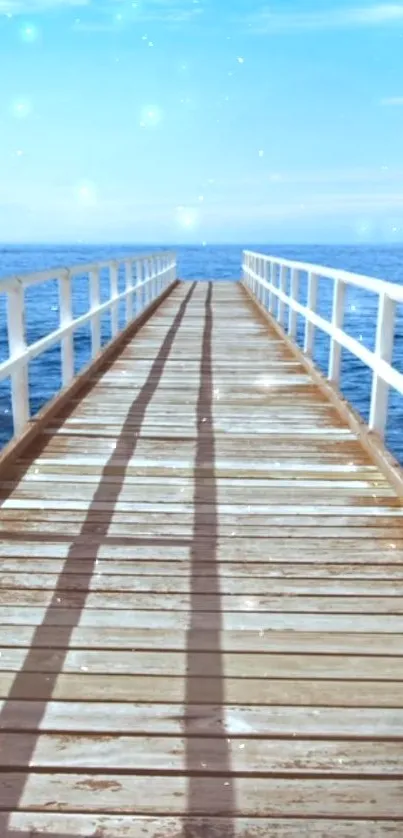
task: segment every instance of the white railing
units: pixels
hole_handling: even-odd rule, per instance
[[[403,302],[403,286],[340,270],[283,259],[249,251],[243,251],[243,282],[262,305],[267,305],[268,310],[293,340],[297,337],[297,315],[304,317],[304,351],[308,356],[312,355],[316,327],[330,337],[330,349],[328,369],[328,380],[339,386],[341,365],[341,349],[345,348],[372,370],[372,385],[369,427],[383,438],[387,422],[389,389],[394,388],[398,393],[403,394],[403,375],[392,366],[396,310],[396,305]],[[368,349],[360,341],[343,331],[346,291],[348,286],[354,286],[377,295],[377,319],[375,351]],[[327,320],[317,313],[319,278],[333,281],[333,299],[331,320]],[[299,303],[300,272],[307,272],[307,305]]]
[[[144,256],[137,256],[17,276],[0,281],[0,294],[7,295],[7,324],[9,356],[0,366],[0,381],[11,377],[11,394],[14,435],[20,435],[30,417],[28,374],[28,363],[56,344],[61,343],[62,387],[68,386],[74,378],[74,332],[88,322],[91,328],[91,359],[95,358],[101,350],[101,317],[104,312],[111,311],[111,340],[159,296],[166,287],[176,279],[176,255],[167,251]],[[50,280],[57,280],[59,293],[59,328],[29,346],[26,340],[25,317],[25,289]],[[72,278],[88,274],[90,307],[86,314],[73,318]],[[109,299],[105,302],[100,303],[100,272],[105,269],[109,270]],[[125,315],[123,327],[119,328],[119,303],[125,300]],[[118,293],[119,267],[124,266],[124,292]]]

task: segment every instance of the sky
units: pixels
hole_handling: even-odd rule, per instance
[[[280,243],[403,242],[403,0],[136,0],[0,0],[0,242]]]

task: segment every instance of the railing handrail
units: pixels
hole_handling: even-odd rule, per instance
[[[14,288],[17,283],[25,288],[34,284],[38,284],[49,281],[61,279],[67,272],[72,278],[81,274],[89,273],[93,270],[100,270],[109,268],[112,265],[122,265],[129,261],[132,264],[138,261],[155,257],[171,257],[175,258],[175,251],[163,250],[150,253],[142,253],[89,263],[81,264],[76,263],[71,266],[65,266],[42,271],[14,274],[0,279],[0,293],[4,293]]]
[[[316,274],[324,278],[335,280],[339,279],[343,282],[380,295],[386,293],[390,299],[403,304],[403,286],[384,280],[335,268],[331,268],[313,263],[307,263],[264,254],[248,250],[244,250],[244,255],[257,256],[260,258],[284,267]]]
[[[403,287],[392,283],[344,271],[245,250],[243,254],[243,280],[257,299],[262,302],[263,290],[269,293],[269,310],[285,331],[285,310],[288,306],[288,335],[295,340],[297,332],[297,315],[301,315],[305,321],[304,351],[307,356],[312,356],[315,328],[319,329],[330,337],[328,380],[339,386],[341,367],[341,349],[345,348],[373,371],[369,428],[383,437],[387,423],[389,388],[393,388],[403,396],[403,375],[392,364],[393,357],[396,305],[403,302]],[[375,350],[371,350],[343,330],[345,307],[345,292],[348,285],[363,289],[378,295],[377,324]],[[318,278],[332,279],[334,283],[333,292],[332,317],[328,320],[317,313]],[[308,279],[307,306],[298,301],[300,271],[306,272]],[[290,293],[287,295],[287,271],[290,271]],[[274,299],[278,301],[275,313]]]
[[[7,295],[7,330],[10,356],[0,364],[0,382],[10,376],[14,435],[21,435],[30,416],[28,376],[28,363],[56,344],[61,343],[62,377],[63,388],[69,385],[74,378],[74,348],[73,333],[88,322],[91,326],[91,358],[95,358],[101,350],[101,314],[111,310],[111,341],[133,320],[133,299],[136,299],[136,316],[155,300],[176,278],[176,258],[174,252],[165,250],[146,254],[135,254],[98,262],[13,276],[0,281],[0,294]],[[59,327],[28,346],[25,334],[25,290],[34,285],[47,282],[52,280],[58,281],[59,297]],[[72,279],[83,274],[88,274],[89,284],[90,308],[83,314],[73,318]],[[109,297],[105,302],[100,302],[100,271],[109,269]],[[119,268],[123,264],[125,271],[125,289],[118,292]],[[119,328],[119,305],[122,301],[126,302],[124,324]],[[103,351],[110,341],[102,346]]]

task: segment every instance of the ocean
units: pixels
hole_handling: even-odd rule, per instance
[[[403,285],[403,246],[246,245],[175,246],[178,259],[178,276],[182,279],[206,278],[216,280],[239,278],[242,254],[244,248],[288,258],[352,271]],[[121,257],[137,253],[153,252],[164,248],[151,246],[77,245],[0,246],[0,279],[12,275]],[[58,298],[56,282],[50,281],[26,290],[26,330],[28,343],[36,341],[58,326]],[[30,403],[33,414],[61,388],[60,347],[54,347],[29,364]],[[352,288],[347,292],[345,329],[372,350],[375,344],[376,322],[376,298],[371,294]],[[341,387],[343,394],[361,414],[368,421],[372,373],[362,364],[343,349]],[[403,464],[403,397],[391,392],[386,442],[390,450]],[[10,391],[8,382],[0,382],[0,448],[8,441],[12,434]],[[90,359],[90,329],[87,324],[75,333],[76,372]],[[76,317],[89,308],[88,278],[78,276],[73,281],[73,310]],[[398,307],[393,365],[403,374],[403,304]],[[323,279],[319,283],[318,312],[329,318],[332,298],[332,281]],[[329,339],[317,331],[315,342],[314,358],[318,366],[326,373],[329,351]],[[8,357],[5,312],[5,295],[0,295],[0,362]],[[102,343],[110,338],[110,317],[107,313],[102,319]],[[107,273],[101,275],[101,300],[108,299]],[[306,302],[306,280],[302,275],[300,302]],[[303,341],[303,323],[298,320],[298,343]],[[120,271],[119,286],[123,291],[124,276]],[[123,320],[123,305],[119,316]]]

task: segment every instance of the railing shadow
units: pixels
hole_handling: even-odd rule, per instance
[[[103,469],[100,480],[79,535],[74,539],[41,624],[35,630],[30,647],[22,668],[17,674],[0,714],[0,729],[10,727],[12,712],[11,702],[26,697],[26,674],[35,672],[35,692],[37,697],[35,708],[35,718],[31,712],[32,727],[37,736],[26,738],[26,746],[21,752],[21,762],[18,773],[10,776],[7,788],[7,811],[0,812],[0,837],[9,834],[8,823],[10,812],[18,810],[29,774],[27,771],[33,756],[48,702],[51,698],[58,678],[63,669],[73,633],[80,621],[89,591],[99,549],[104,542],[113,519],[116,504],[124,481],[126,466],[135,453],[146,411],[157,389],[176,336],[195,288],[194,283],[184,298],[153,362],[149,373],[142,389],[131,405],[114,451]],[[82,557],[84,546],[86,559],[82,570],[86,580],[81,590],[76,592],[76,604],[74,608],[64,610],[63,621],[59,627],[60,649],[51,653],[56,665],[53,672],[36,672],[38,651],[47,644],[46,638],[54,623],[54,616],[56,609],[63,609],[63,594],[69,579],[69,567]],[[100,522],[96,507],[99,502],[107,502],[109,506]],[[104,478],[111,468],[120,479],[114,483],[106,482]],[[10,761],[4,748],[1,756],[5,766]],[[133,422],[137,427],[137,432],[133,433]],[[131,432],[130,443],[127,437]],[[59,838],[69,838],[65,835]]]
[[[209,282],[206,296],[199,389],[196,417],[197,421],[197,435],[194,484],[194,522],[190,577],[191,588],[190,599],[190,622],[187,638],[187,668],[184,729],[186,740],[186,769],[188,773],[188,796],[186,817],[183,821],[183,838],[234,838],[235,792],[231,769],[230,749],[225,728],[225,698],[223,660],[221,641],[223,622],[219,567],[217,554],[218,530],[217,489],[215,479],[215,449],[213,403],[213,367],[212,348],[213,314],[212,303],[213,285]],[[211,611],[208,615],[208,629],[212,638],[209,665],[208,677],[203,679],[203,703],[206,702],[206,715],[213,717],[216,739],[214,754],[214,763],[210,762],[208,776],[202,774],[205,756],[200,753],[200,739],[194,738],[194,713],[192,718],[192,706],[200,703],[200,674],[197,655],[199,630],[207,628],[205,622],[207,615],[203,611],[205,598],[203,580],[207,561],[209,575]],[[188,819],[217,814],[212,833],[207,824],[201,832]],[[206,507],[211,510],[207,515]]]

